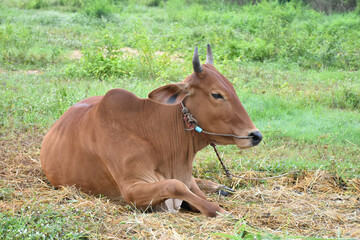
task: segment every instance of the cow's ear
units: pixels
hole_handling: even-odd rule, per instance
[[[168,105],[175,105],[180,103],[186,96],[188,92],[186,90],[186,86],[188,85],[179,83],[177,84],[169,84],[158,88],[152,91],[152,92],[148,94],[149,99],[158,103]]]

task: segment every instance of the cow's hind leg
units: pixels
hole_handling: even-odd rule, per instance
[[[234,193],[235,191],[223,185],[218,184],[210,181],[196,178],[192,177],[191,187],[190,188],[191,192],[192,192],[201,198],[206,199],[206,195],[203,192],[203,191],[219,193],[220,195],[225,196],[229,195],[230,193]],[[185,202],[181,205],[186,209],[194,211],[199,211],[195,207],[186,202]]]
[[[234,190],[223,185],[212,182],[204,179],[194,178],[195,181],[199,188],[203,191],[207,192],[211,192],[218,193],[223,196],[226,196],[230,194],[235,192]]]
[[[154,207],[157,205],[170,198],[184,200],[207,216],[211,217],[215,217],[219,213],[225,213],[225,211],[217,205],[210,202],[198,196],[192,192],[190,190],[185,184],[180,181],[173,179],[167,179],[156,182],[150,183],[142,182],[134,184],[127,188],[122,191],[124,197],[127,202],[137,207],[146,208],[150,206]]]

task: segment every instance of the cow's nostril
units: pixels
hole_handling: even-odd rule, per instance
[[[258,131],[256,131],[251,133],[250,132],[249,136],[252,137],[252,141],[253,145],[254,146],[258,145],[262,140],[262,134]]]

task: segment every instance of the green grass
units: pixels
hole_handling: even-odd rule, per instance
[[[265,234],[267,233],[262,233],[253,229],[246,224],[246,223],[243,218],[235,224],[234,229],[234,234],[217,233],[213,234],[216,236],[220,236],[227,239],[234,239],[232,240],[241,239],[255,239],[259,240],[272,239],[272,240],[277,239],[281,239],[281,238],[275,235]]]
[[[0,33],[1,51],[1,119],[0,126],[4,131],[45,131],[68,107],[86,97],[105,94],[109,89],[117,87],[127,89],[142,97],[156,87],[166,83],[180,81],[192,71],[190,61],[193,47],[198,44],[202,58],[205,53],[205,43],[210,42],[214,48],[215,64],[220,71],[232,81],[242,101],[253,120],[264,135],[265,151],[286,145],[287,153],[269,160],[258,159],[262,164],[253,166],[254,170],[263,169],[275,171],[284,171],[296,166],[302,169],[313,169],[322,166],[326,168],[332,167],[329,161],[338,161],[351,176],[359,175],[356,161],[360,142],[360,81],[357,69],[360,61],[358,50],[359,20],[354,13],[326,16],[294,3],[280,6],[273,2],[264,2],[256,6],[247,5],[242,7],[228,3],[195,4],[185,5],[180,1],[161,2],[160,7],[150,7],[132,2],[112,9],[107,17],[100,17],[86,12],[88,6],[76,5],[75,1],[65,1],[61,6],[77,6],[76,12],[58,11],[59,3],[43,0],[39,9],[13,1],[0,8],[1,18]],[[71,60],[70,56],[73,50],[81,50],[83,57],[79,60]],[[91,8],[104,8],[109,11],[108,6],[116,4],[109,2],[102,6],[95,4]],[[43,73],[38,75],[27,74],[25,70],[37,69]],[[134,55],[118,50],[123,48],[137,49]],[[255,154],[251,155],[252,160],[259,157]],[[303,147],[304,153],[297,154]]]
[[[19,213],[15,215],[6,213],[0,213],[0,234],[4,240],[7,239],[76,239],[87,239],[87,235],[81,230],[82,221],[75,221],[71,216],[77,214],[75,208],[68,216],[58,211],[52,211],[48,205],[48,209],[41,208],[41,210],[37,210],[21,209]]]
[[[360,176],[360,40],[360,17],[353,12],[328,16],[314,11],[296,1],[280,6],[276,1],[264,1],[256,5],[239,6],[228,1],[195,1],[191,4],[187,1],[92,1],[88,2],[75,0],[53,1],[49,0],[23,1],[0,1],[0,135],[2,139],[15,138],[16,134],[44,135],[51,125],[73,104],[87,97],[104,94],[112,88],[124,88],[144,98],[152,89],[167,83],[181,81],[192,72],[191,59],[194,47],[199,46],[201,60],[205,61],[205,44],[210,43],[213,49],[215,65],[234,85],[242,102],[256,125],[264,135],[264,141],[260,146],[240,153],[234,146],[220,147],[227,165],[235,172],[250,170],[264,171],[270,176],[294,170],[310,171],[324,169],[347,181]],[[58,212],[45,208],[40,214],[25,209],[15,214],[1,213],[0,218],[2,222],[0,233],[9,238],[31,238],[39,232],[50,238],[79,238],[83,236],[80,230],[86,228],[82,222],[77,223]],[[209,147],[197,155],[194,170],[195,175],[211,179],[223,179],[222,171]],[[12,190],[1,190],[0,201],[10,195]],[[82,52],[82,59],[71,59],[74,50]],[[23,230],[29,226],[36,229],[25,234]],[[68,231],[62,234],[60,226],[64,226]],[[129,53],[121,49],[131,49],[136,52]],[[37,70],[36,74],[31,74],[28,70]],[[240,236],[247,229],[240,229]],[[61,221],[56,225],[52,220]]]

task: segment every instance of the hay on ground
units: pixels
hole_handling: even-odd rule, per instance
[[[331,238],[335,237],[360,238],[360,179],[353,179],[346,182],[338,177],[321,170],[286,176],[276,179],[267,180],[266,184],[255,182],[252,187],[240,189],[234,194],[229,197],[222,197],[215,194],[208,195],[210,200],[219,204],[231,214],[211,219],[197,213],[182,211],[178,214],[162,213],[144,213],[133,209],[125,204],[124,200],[112,201],[103,197],[96,197],[85,194],[72,187],[64,187],[57,189],[52,188],[41,169],[39,158],[40,146],[42,137],[34,137],[23,135],[1,137],[0,168],[0,211],[16,215],[22,209],[26,208],[28,214],[50,206],[55,211],[76,211],[73,217],[86,222],[87,228],[82,230],[90,237],[95,239],[102,238],[108,239],[117,238],[184,239],[199,239],[207,237],[218,238],[214,233],[236,234],[235,224],[239,222],[245,222],[253,229],[279,235],[286,235]],[[250,177],[262,177],[263,173],[249,172],[241,174]],[[251,180],[234,179],[233,184],[241,183],[245,185]]]

